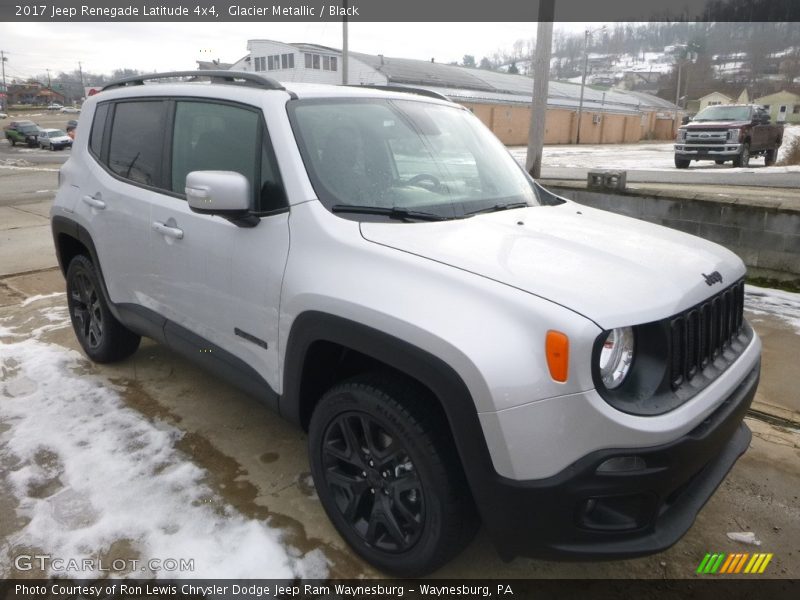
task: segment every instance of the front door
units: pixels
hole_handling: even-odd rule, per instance
[[[261,190],[268,189],[274,201],[276,190],[282,188],[260,108],[203,99],[179,99],[174,102],[173,132],[167,158],[171,173],[167,181],[171,195],[162,195],[162,201],[152,207],[152,243],[160,312],[172,322],[210,342],[209,348],[197,348],[198,353],[223,349],[254,368],[274,390],[278,390],[277,353],[278,310],[283,273],[289,250],[288,210],[284,201],[273,207],[262,206]],[[193,213],[187,204],[184,191],[186,174],[202,170],[236,171],[246,176],[251,184],[253,210],[262,216],[254,227],[240,226],[222,217]]]

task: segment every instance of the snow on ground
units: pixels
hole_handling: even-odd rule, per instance
[[[672,142],[663,143],[613,144],[595,145],[591,144],[571,145],[545,145],[541,165],[546,168],[553,167],[588,169],[611,169],[665,171],[675,171],[673,146]],[[800,166],[776,166],[763,168],[763,157],[751,158],[752,167],[744,168],[732,168],[729,163],[718,165],[711,161],[693,162],[691,168],[692,172],[716,171],[723,170],[727,173],[782,173],[795,172],[800,173]],[[507,148],[519,163],[524,165],[527,152],[526,146],[514,146]],[[795,127],[791,135],[800,135],[800,127]],[[787,145],[785,140],[781,148]]]
[[[0,324],[0,479],[18,503],[16,511],[28,524],[5,540],[9,543],[0,554],[0,577],[8,577],[13,567],[11,556],[14,548],[33,548],[55,557],[77,560],[107,556],[113,544],[127,543],[144,566],[149,559],[194,559],[194,571],[156,571],[140,565],[133,576],[228,578],[264,578],[327,577],[327,559],[319,549],[303,555],[282,543],[281,532],[264,521],[249,519],[231,508],[204,483],[207,473],[174,447],[183,432],[167,424],[150,421],[125,405],[116,390],[100,377],[80,373],[87,361],[79,353],[40,340],[41,333],[70,326],[66,308],[33,305],[44,324],[32,333]],[[49,576],[86,577],[91,573],[63,571],[50,571]],[[26,306],[50,297],[46,295],[27,299]]]
[[[795,139],[800,138],[800,125],[790,125],[784,127],[784,135],[781,147],[779,149],[777,160],[780,162],[785,158],[789,150],[790,146],[794,143]]]
[[[745,309],[756,315],[771,315],[785,322],[794,329],[796,334],[800,335],[800,293],[792,293],[768,288],[746,285],[745,290]]]

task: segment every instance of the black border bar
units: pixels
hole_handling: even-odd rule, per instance
[[[104,22],[111,21],[140,22],[278,22],[342,21],[342,6],[348,6],[348,20],[354,22],[532,22],[540,19],[558,22],[637,22],[673,21],[788,22],[800,21],[800,1],[793,0],[433,0],[128,0],[0,0],[0,21],[15,22]]]

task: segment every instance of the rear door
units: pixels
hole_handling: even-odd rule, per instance
[[[153,275],[150,245],[150,213],[152,205],[160,198],[163,174],[163,150],[168,101],[156,98],[102,103],[97,106],[89,140],[90,166],[91,174],[81,187],[75,210],[88,222],[111,300],[116,303],[137,304],[153,309],[155,281]]]

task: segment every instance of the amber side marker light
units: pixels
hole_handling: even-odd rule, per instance
[[[558,331],[550,330],[546,336],[546,355],[549,371],[553,380],[560,382],[566,382],[568,375],[569,349],[569,340],[566,334]]]

